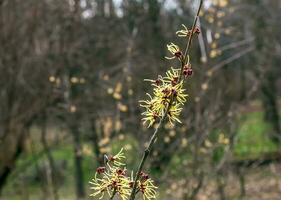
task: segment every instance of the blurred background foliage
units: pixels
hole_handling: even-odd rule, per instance
[[[190,27],[198,1],[194,0],[52,0],[0,0],[0,181],[0,199],[88,199],[89,189],[88,182],[94,174],[96,167],[103,163],[103,155],[116,153],[124,146],[128,167],[135,169],[142,151],[152,131],[143,126],[140,119],[141,109],[138,102],[150,89],[148,84],[143,82],[143,78],[156,79],[158,74],[162,74],[175,63],[163,59],[167,55],[166,44],[171,41],[177,41],[177,45],[184,45],[183,41],[176,38],[175,32],[184,24]],[[181,117],[182,124],[175,126],[165,125],[153,150],[147,169],[159,186],[159,199],[280,199],[281,187],[280,116],[280,104],[281,24],[281,2],[277,0],[205,0],[203,9],[200,15],[201,34],[193,42],[191,56],[194,74],[186,83],[189,99]]]

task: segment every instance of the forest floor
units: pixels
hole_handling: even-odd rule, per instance
[[[241,116],[241,123],[237,135],[237,143],[234,149],[235,158],[239,160],[257,158],[267,153],[272,153],[280,151],[280,147],[276,146],[268,137],[268,132],[271,130],[269,126],[263,122],[263,114],[259,110],[259,105],[253,105],[249,110],[245,110]],[[27,156],[21,158],[17,164],[17,169],[12,176],[0,199],[1,200],[47,200],[53,198],[48,198],[48,188],[42,189],[42,185],[38,184],[38,180],[46,168],[44,161],[46,156],[40,156],[36,162],[40,164],[39,169],[35,174],[35,168],[34,157]],[[245,200],[281,200],[281,163],[271,163],[264,166],[259,166],[244,168],[243,172],[245,179]],[[74,180],[73,176],[74,172],[73,159],[73,150],[71,145],[61,146],[53,150],[53,155],[55,159],[61,167],[61,183],[59,189],[59,193],[60,199],[70,200],[75,199],[73,195],[75,193],[74,186]],[[88,182],[94,173],[95,162],[91,153],[91,145],[86,143],[83,147],[84,154],[84,166],[85,188],[87,188],[87,194],[85,199],[89,199],[89,188]],[[161,194],[159,199],[163,200],[178,199],[177,195],[179,195],[187,189],[176,184],[181,183],[180,176],[174,180],[175,184],[166,185],[162,183],[159,189]],[[216,181],[210,177],[205,182],[197,197],[198,200],[219,200]],[[226,200],[239,200],[239,179],[235,174],[229,173],[227,175],[225,192]],[[113,149],[120,149],[120,145],[137,142],[126,139],[122,142],[118,142],[118,146]],[[133,148],[128,158],[135,158],[135,152]],[[26,163],[29,163],[26,168]],[[68,140],[65,140],[67,144]]]
[[[240,194],[240,189],[239,180],[238,176],[232,173],[227,174],[227,178],[225,183],[224,198],[226,200],[281,200],[281,164],[275,164],[277,163],[265,166],[253,168],[248,168],[243,170],[245,181],[245,193],[242,198],[239,198]],[[196,200],[220,200],[222,199],[218,194],[218,190],[217,183],[213,178],[206,180],[200,191],[196,197]],[[174,184],[171,184],[169,188],[163,188],[163,192],[164,191],[159,199],[163,200],[167,200],[174,199],[183,200],[182,195],[185,191],[187,187],[182,187],[175,182]]]
[[[244,200],[280,200],[281,194],[281,164],[270,164],[270,165],[261,167],[245,169],[244,171],[245,175],[245,193]],[[0,197],[1,200],[41,200],[45,199],[48,200],[53,198],[44,196],[42,192],[36,189],[32,189],[22,186],[23,187],[14,188],[14,193],[4,197]],[[216,182],[211,179],[206,181],[202,188],[197,196],[196,200],[218,200],[220,199],[218,195]],[[238,200],[240,191],[238,177],[233,174],[229,174],[226,184],[225,193],[225,200]],[[178,187],[178,185],[170,185],[170,187],[160,187],[161,195],[158,199],[161,200],[184,200],[178,196],[186,189]],[[75,197],[73,195],[74,185],[65,184],[70,186],[68,187],[62,186],[64,187],[60,189],[59,194],[61,200],[75,200]],[[87,195],[84,199],[96,199],[94,198],[90,198],[87,190]]]

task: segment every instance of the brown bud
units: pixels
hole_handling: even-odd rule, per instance
[[[182,52],[180,51],[178,51],[174,53],[174,56],[178,57],[176,58],[181,58],[182,56]]]
[[[101,174],[105,172],[105,167],[98,167],[96,171],[97,171],[98,174]]]
[[[141,172],[140,175],[143,179],[143,180],[147,180],[149,178],[148,174],[147,174],[143,172]]]
[[[116,160],[115,159],[114,157],[110,155],[108,158],[108,160],[112,162]]]
[[[134,182],[132,181],[130,182],[129,183],[129,187],[132,188],[133,188]]]
[[[116,172],[119,176],[120,175],[124,176],[126,173],[126,171],[121,169],[117,169]]]
[[[187,69],[187,73],[190,77],[193,73],[193,72],[192,68],[188,68],[190,69]]]
[[[173,77],[173,80],[171,82],[172,86],[175,86],[176,85],[178,81],[178,77]]]
[[[189,75],[190,77],[193,73],[193,71],[190,64],[186,64],[184,67],[183,71],[183,75],[185,76],[186,79]]]
[[[172,93],[176,98],[177,94],[177,91],[174,89],[172,89]]]
[[[201,33],[201,31],[199,27],[195,27],[194,32],[194,33],[199,34]]]
[[[163,90],[162,91],[163,93],[168,96],[170,92],[170,90],[166,88]]]
[[[157,86],[160,85],[161,82],[160,79],[156,79],[155,82],[155,83]]]
[[[158,118],[158,114],[154,112],[153,115],[153,119],[156,120]]]

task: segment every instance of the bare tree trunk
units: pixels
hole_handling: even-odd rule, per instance
[[[14,163],[8,166],[5,166],[4,169],[1,170],[0,177],[0,195],[1,193],[3,188],[6,183],[8,177],[12,171],[14,167]],[[23,151],[22,146],[21,144],[18,144],[17,149],[14,155],[13,154],[13,159],[11,159],[15,162],[20,155],[21,155],[22,151]]]
[[[12,156],[11,157],[10,162],[7,164],[4,163],[3,167],[1,167],[0,172],[0,195],[1,193],[3,188],[6,183],[9,176],[15,167],[15,163],[16,161],[19,157],[23,151],[23,142],[25,135],[25,133],[28,128],[25,126],[24,125],[22,132],[22,134],[21,132],[19,137],[18,135],[17,141],[16,148]]]
[[[220,174],[217,174],[216,178],[217,186],[217,190],[219,197],[220,200],[226,200],[225,193],[224,188],[225,190],[225,181],[223,175],[221,175],[221,173],[220,172],[217,173],[220,173]]]
[[[279,143],[281,139],[280,136],[281,131],[280,124],[280,120],[277,99],[277,93],[274,75],[269,72],[265,74],[265,77],[261,87],[262,95],[262,100],[265,113],[264,117],[266,121],[270,123],[271,124],[273,129],[273,133],[270,135],[273,142],[278,143]]]
[[[74,156],[75,174],[76,192],[77,199],[81,199],[81,198],[85,197],[84,181],[84,177],[83,173],[82,164],[83,157],[82,156],[82,150],[79,132],[78,129],[76,122],[73,121],[71,125],[70,124],[71,129],[72,130],[70,130],[73,136],[74,152]]]
[[[94,122],[92,122],[91,127],[92,133],[90,138],[91,138],[93,145],[94,152],[99,166],[103,165],[103,157],[100,151],[98,141],[99,141],[99,137],[95,127]]]
[[[56,177],[55,173],[56,171],[55,166],[55,162],[50,149],[49,148],[46,136],[47,133],[46,120],[47,122],[46,115],[44,112],[42,119],[42,127],[41,138],[41,142],[42,144],[48,160],[48,164],[50,169],[50,184],[52,192],[53,198],[54,200],[58,200],[59,199],[58,192],[58,188],[56,182]]]
[[[245,185],[245,178],[241,168],[238,166],[237,167],[237,173],[239,180],[240,192],[239,196],[239,200],[243,200],[246,194]]]

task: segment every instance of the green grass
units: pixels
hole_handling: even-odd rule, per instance
[[[249,158],[255,158],[265,153],[274,152],[278,151],[278,146],[270,140],[269,135],[271,131],[271,126],[265,122],[264,123],[263,116],[263,112],[255,112],[253,113],[249,113],[242,116],[239,129],[238,128],[237,139],[234,151],[236,158],[242,159]]]

